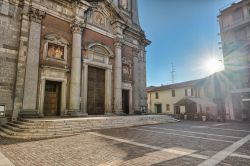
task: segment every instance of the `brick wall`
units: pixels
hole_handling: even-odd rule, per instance
[[[57,18],[50,15],[46,15],[46,16],[42,21],[41,39],[40,58],[40,64],[58,67],[64,67],[64,65],[62,63],[51,60],[44,60],[43,57],[43,50],[45,42],[44,39],[45,36],[51,34],[55,34],[65,39],[69,42],[69,45],[67,49],[67,54],[68,52],[67,59],[67,65],[70,66],[71,62],[71,55],[72,49],[71,51],[72,41],[72,35],[70,25],[70,23]]]

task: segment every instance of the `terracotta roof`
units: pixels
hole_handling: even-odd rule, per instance
[[[201,80],[203,79],[196,79],[198,80],[194,80],[178,83],[166,85],[155,87],[152,86],[147,88],[147,92],[150,92],[159,91],[171,89],[183,87],[187,86],[191,86],[197,83]]]

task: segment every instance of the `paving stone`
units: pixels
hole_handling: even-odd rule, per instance
[[[118,129],[113,129],[99,130],[88,132],[75,136],[53,139],[30,141],[32,140],[26,141],[2,138],[0,136],[0,148],[2,153],[12,162],[17,166],[97,166],[136,166],[147,166],[151,165],[156,166],[164,166],[173,165],[180,166],[197,165],[205,160],[198,157],[189,156],[178,153],[169,152],[161,149],[177,149],[185,151],[189,148],[191,155],[205,155],[205,157],[209,157],[220,151],[226,147],[231,145],[233,143],[228,143],[224,144],[211,140],[188,139],[184,137],[171,135],[165,135],[154,133],[147,131],[138,131],[131,128],[120,128]],[[247,159],[229,156],[218,165],[223,166],[234,165],[245,166],[249,166],[250,161]],[[193,123],[185,122],[178,123],[166,125],[164,124],[154,125],[154,126],[179,129],[178,125],[186,126],[185,131],[189,128],[197,132],[200,130],[192,129]],[[127,140],[127,142],[123,142],[118,139],[110,139],[96,135],[91,134],[93,132],[112,137]],[[244,154],[249,154],[250,149],[243,144]],[[221,135],[225,134],[230,135],[228,131],[225,132],[220,130]],[[196,126],[200,126],[205,123],[200,122],[195,124]],[[141,145],[128,143],[130,142],[137,142]],[[232,124],[235,128],[237,124]],[[144,127],[135,127],[139,129]],[[208,125],[216,124],[215,122]],[[150,145],[152,146],[144,146],[142,145]],[[231,132],[233,136],[234,131]],[[153,146],[158,148],[154,149]],[[214,133],[212,130],[210,133]]]

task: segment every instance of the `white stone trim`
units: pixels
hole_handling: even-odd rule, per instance
[[[69,42],[65,39],[64,38],[59,36],[55,34],[49,34],[44,37],[44,43],[45,41],[44,45],[43,54],[43,59],[46,60],[55,61],[60,63],[67,64],[67,49],[69,45]],[[48,44],[50,43],[64,47],[64,52],[63,59],[59,59],[48,57]]]
[[[44,116],[44,105],[45,89],[46,81],[52,81],[61,82],[61,89],[60,110],[60,115],[63,116],[67,114],[66,104],[67,86],[67,80],[66,71],[64,70],[49,68],[43,68],[41,74],[39,92],[39,96],[38,111],[40,116]]]
[[[112,112],[112,106],[111,102],[112,98],[112,65],[109,64],[109,58],[114,56],[112,55],[114,55],[110,48],[109,48],[106,46],[99,43],[90,43],[86,48],[86,55],[82,65],[83,65],[83,72],[82,70],[83,76],[83,81],[82,86],[83,84],[82,96],[83,102],[83,112],[87,113],[87,103],[88,83],[88,67],[91,66],[103,69],[105,70],[105,114],[113,113]],[[96,46],[99,46],[104,48],[105,49],[106,49],[109,54],[101,54],[104,58],[104,59],[103,63],[94,61],[95,52],[92,50],[90,49]]]
[[[102,29],[97,27],[90,24],[88,24],[87,23],[86,28],[92,31],[96,32],[105,36],[114,39],[112,38],[116,38],[114,37],[116,36],[111,33]]]

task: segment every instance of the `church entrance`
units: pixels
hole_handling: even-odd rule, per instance
[[[129,114],[129,90],[122,90],[122,107],[123,111],[125,114]]]
[[[50,81],[46,81],[45,88],[44,105],[44,116],[59,116],[60,114],[60,105],[61,87],[61,83],[59,82]]]
[[[105,71],[106,70],[88,66],[88,82],[87,101],[87,113],[90,115],[103,115],[105,111]]]

